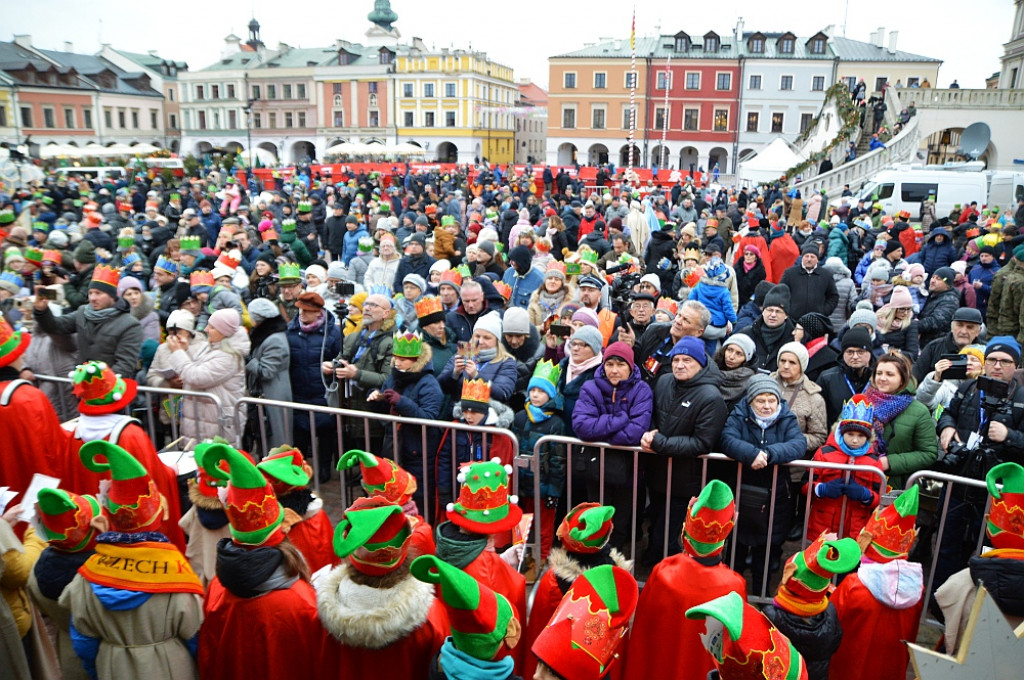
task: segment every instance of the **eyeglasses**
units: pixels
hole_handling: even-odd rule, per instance
[[[362,306],[364,310],[366,309],[379,308],[383,308],[383,306],[373,302],[368,301],[364,301]]]
[[[1016,362],[1012,359],[999,359],[990,357],[985,359],[985,363],[995,366],[1013,366]]]
[[[570,349],[582,349],[588,347],[587,343],[580,341],[571,341],[570,344]]]

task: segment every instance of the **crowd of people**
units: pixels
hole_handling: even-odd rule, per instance
[[[62,479],[61,487],[39,498],[35,530],[9,512],[0,523],[0,548],[19,565],[25,582],[3,586],[28,657],[35,658],[41,610],[65,632],[59,665],[93,677],[118,677],[136,664],[166,665],[168,677],[189,677],[197,658],[204,677],[287,672],[306,662],[356,669],[388,659],[406,677],[471,678],[481,662],[542,677],[600,677],[615,645],[588,676],[573,674],[574,633],[555,625],[577,588],[604,602],[621,635],[635,605],[656,640],[669,612],[647,592],[681,587],[668,574],[721,567],[724,599],[694,617],[751,617],[727,593],[763,595],[789,562],[765,625],[786,632],[826,560],[860,589],[833,607],[817,588],[812,613],[836,617],[885,598],[874,585],[894,568],[934,561],[938,604],[947,581],[969,591],[955,576],[982,557],[988,573],[1022,574],[1024,546],[972,559],[985,529],[994,532],[984,489],[947,484],[939,501],[949,508],[933,556],[927,531],[915,552],[886,532],[913,536],[918,487],[904,491],[913,472],[932,469],[976,479],[1018,479],[1005,466],[1024,462],[1024,382],[1018,373],[1024,337],[1024,206],[960,206],[940,217],[930,195],[918,215],[886,215],[880,203],[800,193],[777,182],[753,189],[701,184],[677,176],[665,185],[585,187],[565,173],[522,174],[484,166],[470,171],[319,176],[314,168],[289,178],[210,174],[166,183],[159,177],[100,184],[72,174],[0,197],[0,390],[0,421],[10,434],[0,446],[0,484],[24,493],[36,471]],[[556,579],[543,614],[526,615],[522,541],[510,532],[535,507],[545,573]],[[358,465],[366,493],[333,529],[309,483],[328,479]],[[199,471],[185,498],[156,452],[174,431],[191,441]],[[912,640],[927,594],[920,578],[903,583],[900,633]],[[365,609],[400,584],[404,619],[365,630]],[[255,624],[278,642],[262,657],[227,654],[212,641],[252,636]],[[175,579],[123,574],[126,564],[174,560],[191,567]],[[283,652],[315,635],[325,640],[322,655],[299,661]],[[713,541],[700,510],[722,514],[736,525]],[[854,473],[786,465],[800,459],[862,466]],[[157,403],[137,396],[137,384],[183,391]],[[993,576],[989,590],[1008,614],[1024,616],[1012,603]],[[376,416],[358,420],[300,406],[343,407]],[[437,421],[437,427],[383,424],[380,415]],[[650,674],[630,651],[623,649],[627,678]],[[727,674],[729,653],[692,651]],[[637,605],[631,560],[650,577]],[[719,562],[727,535],[734,541],[733,571]],[[784,542],[802,539],[812,546],[786,559]],[[844,677],[828,671],[830,651],[809,677]],[[538,457],[528,470],[510,467],[517,456]],[[726,454],[732,466],[701,459],[711,451]],[[680,650],[701,642],[695,622]],[[580,446],[542,438],[551,434],[578,438]],[[154,424],[154,438],[127,412]],[[336,458],[354,444],[370,451]],[[708,602],[682,592],[689,608]],[[122,616],[141,637],[125,637]],[[69,375],[70,383],[36,378]]]

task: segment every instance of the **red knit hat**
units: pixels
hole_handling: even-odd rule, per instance
[[[272,488],[252,461],[236,449],[221,443],[209,443],[206,447],[201,458],[202,466],[212,478],[229,481],[224,505],[235,544],[250,546],[276,546],[285,538],[281,527],[285,513]],[[226,464],[228,471],[223,470],[222,463]]]
[[[627,632],[630,619],[635,609],[639,594],[636,581],[628,571],[614,565],[602,565],[586,571],[577,578],[556,609],[547,625],[534,642],[532,652],[546,665],[565,680],[593,680],[604,676],[613,662],[621,656],[616,652]]]
[[[84,444],[79,451],[79,457],[87,469],[96,473],[110,472],[111,479],[101,481],[99,500],[105,508],[113,531],[132,533],[153,530],[161,523],[166,510],[165,501],[146,469],[133,455],[124,449],[105,440],[96,440]],[[99,461],[97,457],[105,458],[105,462]]]
[[[338,471],[360,465],[364,490],[372,496],[378,496],[399,506],[405,505],[417,489],[416,478],[390,459],[376,456],[363,450],[351,450],[343,454],[337,465]]]
[[[37,499],[39,510],[39,520],[50,546],[59,551],[68,553],[81,552],[93,549],[98,531],[89,525],[94,518],[101,515],[102,511],[96,498],[90,495],[79,495],[60,489],[45,488],[40,490]]]
[[[862,530],[858,542],[862,548],[864,557],[876,562],[889,562],[896,559],[906,559],[916,537],[915,527],[919,503],[919,487],[915,485],[901,494],[891,505],[876,509]]]
[[[557,531],[557,535],[567,552],[576,553],[591,554],[599,552],[607,543],[610,538],[613,526],[611,519],[616,509],[611,506],[603,506],[597,503],[581,503],[573,508],[564,518]]]
[[[337,557],[347,558],[353,568],[368,575],[378,576],[394,571],[405,562],[408,552],[408,545],[412,534],[409,519],[399,506],[378,497],[359,497],[346,511],[334,532],[333,547]]]
[[[307,463],[299,450],[289,445],[283,445],[270,450],[268,454],[257,466],[271,486],[278,497],[285,495],[299,489],[307,487],[312,475],[312,467]]]

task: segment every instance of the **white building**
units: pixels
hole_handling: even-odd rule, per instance
[[[110,44],[104,44],[97,56],[128,72],[140,70],[149,76],[152,88],[163,94],[164,99],[162,108],[164,135],[163,146],[173,152],[179,151],[181,131],[180,97],[178,75],[187,71],[188,67],[187,63],[164,59],[152,51],[146,54],[133,53],[113,48]]]
[[[1002,64],[998,87],[1002,89],[1024,88],[1024,0],[1015,0],[1015,12],[1010,41],[1004,45],[1004,54],[1001,59]]]

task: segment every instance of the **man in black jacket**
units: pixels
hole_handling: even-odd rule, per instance
[[[341,259],[344,251],[344,236],[347,231],[342,202],[336,201],[332,208],[332,215],[326,219],[325,225],[326,237],[326,245],[331,257],[331,261]]]
[[[948,267],[942,267],[933,272],[929,285],[929,296],[918,316],[918,326],[920,334],[920,343],[923,347],[933,340],[941,336],[950,325],[960,302],[959,292],[953,287],[956,274],[954,270]]]
[[[944,354],[957,354],[965,347],[975,342],[980,333],[983,320],[981,313],[976,309],[968,307],[959,307],[954,314],[949,333],[933,340],[924,347],[913,367],[913,375],[919,384],[931,370]]]
[[[787,269],[782,276],[780,283],[788,285],[791,294],[790,313],[793,318],[799,318],[810,312],[817,312],[829,317],[838,303],[839,298],[837,289],[831,272],[819,267],[819,251],[816,243],[809,241],[801,248],[801,262]]]
[[[654,410],[651,430],[641,437],[640,448],[651,455],[644,456],[643,464],[651,497],[652,526],[644,563],[653,564],[663,557],[667,537],[667,555],[678,554],[681,549],[679,542],[688,501],[701,490],[702,466],[699,456],[714,450],[728,414],[717,380],[717,373],[710,370],[704,344],[699,338],[688,336],[682,338],[670,352],[672,374],[659,377],[654,389]],[[672,463],[670,497],[667,485],[669,459]],[[665,521],[666,501],[669,506],[668,527]]]
[[[816,382],[823,389],[821,393],[826,405],[827,423],[831,426],[841,414],[844,402],[850,399],[855,394],[862,393],[868,386],[874,363],[873,342],[869,331],[860,325],[847,331],[843,336],[841,345],[842,353],[835,366],[826,370],[820,374]]]
[[[755,344],[757,360],[757,368],[773,371],[777,369],[777,360],[778,350],[786,343],[792,341],[796,324],[790,317],[790,289],[784,284],[779,284],[770,290],[765,297],[761,316],[752,325],[738,331],[751,337]]]

